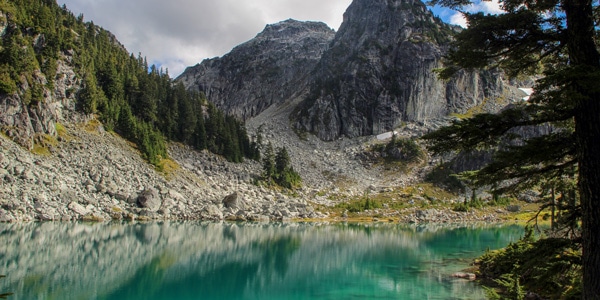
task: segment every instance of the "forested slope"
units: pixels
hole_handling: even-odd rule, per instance
[[[42,111],[57,107],[46,105],[50,102],[62,102],[60,107],[67,107],[72,100],[75,113],[98,118],[107,130],[113,130],[136,144],[147,160],[154,164],[167,157],[165,141],[170,140],[185,143],[199,150],[206,149],[237,162],[246,158],[257,158],[257,147],[252,146],[242,122],[224,114],[207,101],[202,94],[187,92],[182,85],[173,83],[167,71],[149,65],[143,56],[130,54],[111,33],[91,22],[85,22],[83,15],[76,16],[64,6],[60,7],[54,0],[1,0],[0,5],[0,100],[5,110],[11,106],[29,117],[44,115]],[[28,134],[18,128],[21,124],[7,113],[0,120],[0,126],[4,132],[25,146],[31,147],[41,135],[56,134],[51,126],[32,126],[35,134]],[[65,74],[57,71],[65,66],[75,72],[73,84],[66,86],[54,84],[64,79]],[[44,123],[58,123],[66,121],[61,114],[50,113],[52,120]]]

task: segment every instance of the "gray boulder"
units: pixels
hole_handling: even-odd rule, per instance
[[[222,202],[224,207],[234,209],[243,209],[243,203],[239,197],[237,192],[235,192],[225,197]]]
[[[209,220],[218,221],[223,220],[223,214],[216,205],[209,205],[203,210],[202,215],[202,219]]]
[[[506,208],[507,211],[517,213],[515,212],[519,212],[521,211],[521,207],[518,205],[508,205]]]
[[[160,207],[162,203],[159,193],[156,189],[152,188],[148,188],[150,189],[146,189],[139,194],[136,202],[139,207],[144,208],[150,211],[157,211]]]

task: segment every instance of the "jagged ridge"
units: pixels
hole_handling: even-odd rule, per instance
[[[325,140],[332,140],[342,135],[353,137],[377,134],[391,130],[408,121],[424,121],[445,116],[450,113],[465,110],[480,103],[487,97],[497,97],[503,93],[504,85],[499,75],[487,72],[477,73],[463,73],[447,82],[438,79],[434,69],[442,67],[442,58],[447,49],[454,28],[443,23],[431,13],[420,0],[355,0],[344,14],[344,21],[329,50],[325,52],[312,78],[312,90],[294,117],[296,127],[313,133]]]
[[[290,20],[268,26],[255,38],[235,48],[225,56],[208,60],[188,69],[179,79],[189,89],[205,92],[209,100],[222,109],[245,119],[256,116],[271,105],[284,103],[296,105],[298,99],[303,100],[292,115],[293,125],[299,130],[313,133],[323,140],[333,140],[341,136],[353,137],[377,134],[391,130],[406,122],[422,122],[447,116],[452,113],[464,113],[471,107],[485,105],[487,110],[499,109],[494,104],[496,99],[519,98],[504,81],[500,72],[461,72],[449,82],[438,79],[434,70],[442,67],[442,58],[448,47],[452,32],[458,29],[444,23],[433,15],[420,0],[355,0],[345,13],[343,23],[333,39],[333,32],[322,23],[302,22]]]
[[[325,24],[320,22],[303,22],[290,19],[276,24],[269,25],[253,39],[236,47],[228,54],[220,58],[207,59],[200,64],[189,68],[176,79],[190,89],[204,92],[211,101],[228,113],[234,114],[244,119],[255,116],[274,104],[278,104],[302,94],[307,88],[308,76],[333,38],[335,32]]]

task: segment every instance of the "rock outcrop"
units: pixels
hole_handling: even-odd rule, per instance
[[[326,24],[318,22],[303,22],[290,19],[276,24],[269,25],[253,39],[236,47],[228,54],[220,58],[207,59],[200,64],[186,69],[184,73],[177,78],[187,89],[204,92],[209,99],[225,112],[236,115],[244,119],[255,116],[274,104],[279,104],[300,95],[308,89],[308,76],[333,38],[335,33]]]
[[[325,52],[314,73],[311,85],[312,89],[294,116],[297,129],[314,133],[323,140],[333,140],[341,136],[353,137],[377,134],[389,131],[399,126],[404,122],[422,122],[456,113],[464,112],[487,101],[506,97],[505,84],[500,74],[489,72],[462,72],[448,82],[438,78],[435,69],[443,67],[441,60],[447,49],[451,34],[456,29],[444,24],[430,12],[420,0],[355,0],[345,13],[344,20],[330,48]]]
[[[36,139],[45,134],[56,136],[56,122],[68,122],[85,119],[85,117],[75,112],[75,91],[81,88],[81,81],[76,75],[73,69],[69,64],[73,56],[63,55],[61,59],[57,61],[57,71],[52,90],[46,88],[47,80],[44,74],[38,71],[34,72],[32,78],[37,85],[42,87],[42,99],[38,99],[35,103],[27,103],[16,93],[10,94],[0,93],[0,130],[4,132],[15,141],[26,148],[31,149]],[[26,90],[32,89],[25,81],[19,89]]]

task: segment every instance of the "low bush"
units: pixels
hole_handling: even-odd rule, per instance
[[[532,228],[528,228],[526,234],[519,240],[510,244],[504,249],[493,251],[488,251],[478,259],[480,278],[485,278],[484,283],[490,291],[487,293],[495,299],[518,299],[522,292],[533,292],[545,299],[581,299],[581,291],[582,267],[580,245],[568,238],[547,238],[535,239]]]

